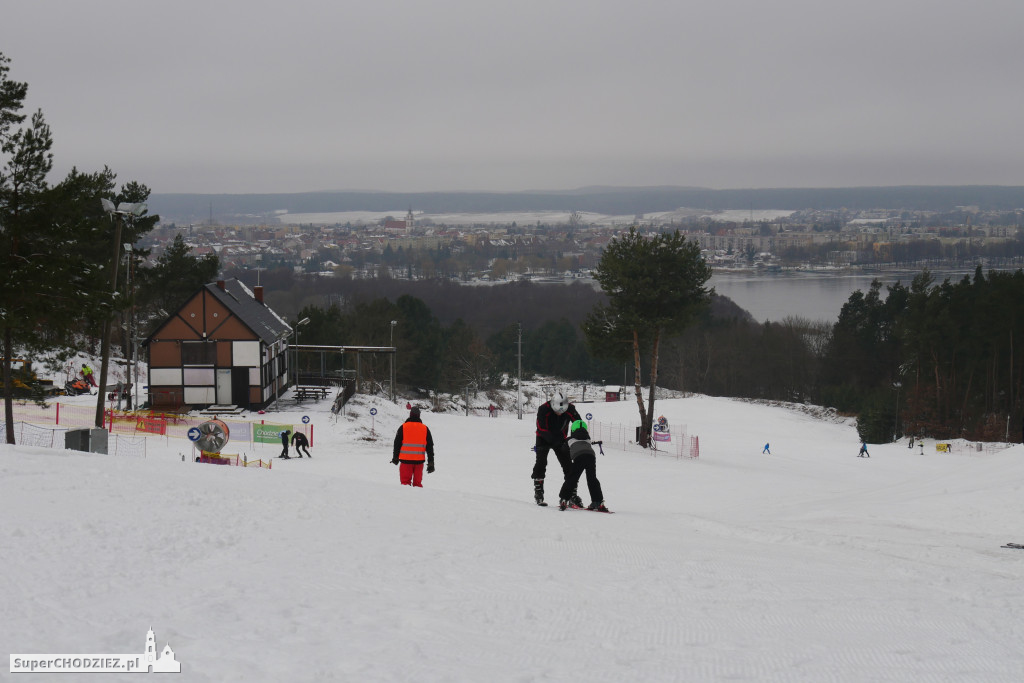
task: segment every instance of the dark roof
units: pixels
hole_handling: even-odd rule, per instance
[[[227,307],[248,327],[267,344],[271,344],[280,337],[291,333],[292,328],[266,305],[256,300],[252,291],[234,277],[224,281],[224,290],[220,288],[216,282],[205,285],[206,289]]]

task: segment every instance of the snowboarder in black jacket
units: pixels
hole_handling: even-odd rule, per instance
[[[545,506],[543,484],[545,476],[549,451],[554,450],[557,459],[563,471],[563,478],[568,475],[570,460],[567,442],[569,424],[581,418],[574,405],[570,403],[564,394],[560,391],[538,409],[536,425],[535,462],[532,473],[535,487],[535,500],[538,505]],[[582,502],[574,491],[572,495],[574,502],[578,501],[582,508]]]
[[[560,499],[559,506],[562,511],[570,507],[581,507],[576,491],[580,477],[585,471],[591,502],[587,509],[608,512],[605,506],[602,488],[596,474],[596,457],[586,423],[581,420],[577,420],[572,423],[568,444],[571,462],[559,494]]]

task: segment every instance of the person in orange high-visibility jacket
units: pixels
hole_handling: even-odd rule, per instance
[[[399,465],[400,478],[401,484],[422,487],[423,466],[425,462],[427,473],[434,473],[434,450],[432,436],[429,429],[421,421],[419,408],[414,406],[410,410],[409,418],[399,427],[395,437],[392,464]]]

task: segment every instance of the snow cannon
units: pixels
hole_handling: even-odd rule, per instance
[[[219,453],[229,440],[229,429],[226,423],[218,419],[212,419],[200,424],[197,428],[200,433],[199,439],[194,444],[199,450],[210,453]]]

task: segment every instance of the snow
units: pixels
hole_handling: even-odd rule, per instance
[[[11,653],[115,653],[140,651],[151,625],[161,649],[169,643],[187,681],[858,681],[1019,681],[1024,667],[1024,551],[999,548],[1006,541],[1024,542],[1021,526],[1024,447],[977,451],[969,443],[950,454],[903,444],[869,445],[871,458],[856,458],[859,443],[853,424],[787,408],[700,396],[657,401],[656,414],[701,440],[698,460],[606,447],[597,469],[612,515],[556,508],[557,462],[550,457],[546,509],[532,502],[533,417],[423,413],[436,442],[436,472],[425,476],[422,490],[401,486],[390,456],[395,431],[407,413],[403,406],[359,395],[341,418],[330,415],[327,401],[251,418],[298,425],[303,414],[312,418],[314,459],[274,460],[272,470],[195,464],[181,439],[151,438],[144,458],[0,445],[0,553],[5,581],[0,582],[0,639]],[[601,423],[636,424],[636,402],[577,404]],[[224,452],[272,458],[281,446],[229,443]],[[59,681],[97,680],[96,675],[64,674]],[[131,676],[109,674],[101,680],[132,680]]]

